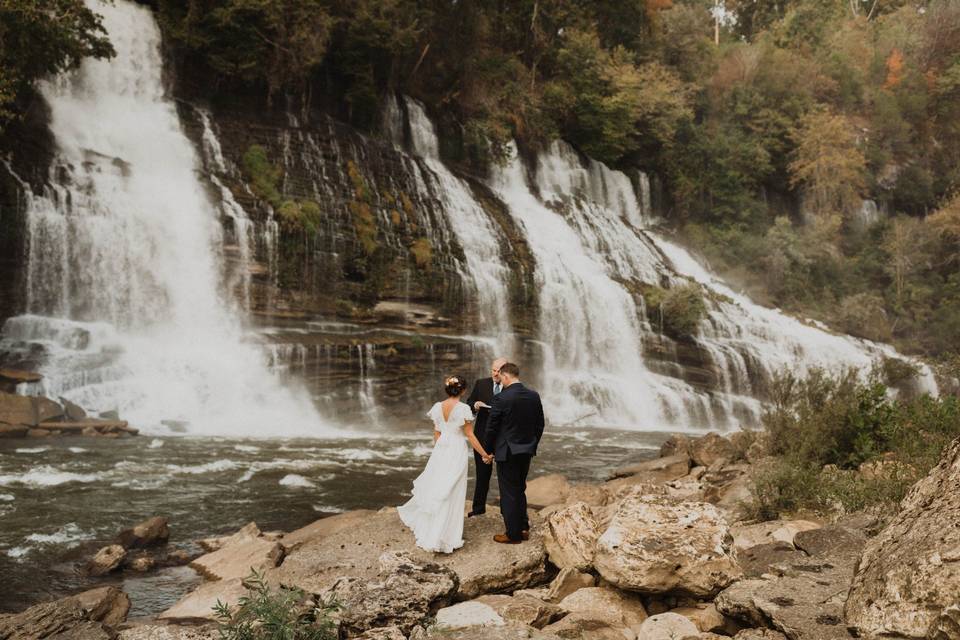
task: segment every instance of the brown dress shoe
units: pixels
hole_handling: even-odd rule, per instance
[[[523,530],[521,533],[522,540],[526,541],[529,540],[530,534],[529,530]]]
[[[520,544],[523,540],[513,540],[509,538],[506,534],[497,534],[492,538],[495,542],[503,544]]]

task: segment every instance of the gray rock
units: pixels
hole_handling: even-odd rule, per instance
[[[570,484],[565,477],[559,474],[551,474],[532,479],[527,483],[526,494],[529,508],[540,509],[555,504],[561,504],[565,502],[571,488]]]
[[[562,569],[588,570],[592,565],[597,540],[601,533],[597,522],[589,506],[582,502],[578,502],[560,509],[548,517],[544,535],[544,543],[550,561],[556,566]]]
[[[87,415],[85,410],[78,405],[64,398],[60,397],[59,399],[64,409],[64,413],[69,420],[76,421],[81,421],[86,419]]]
[[[126,550],[120,545],[110,545],[100,549],[95,555],[87,564],[85,568],[86,574],[90,576],[102,576],[118,568],[126,556]]]
[[[633,628],[638,638],[644,640],[680,640],[686,638],[699,638],[700,632],[694,624],[685,616],[670,612],[655,615],[648,618],[641,624]]]
[[[926,637],[929,632],[940,633],[936,628],[947,608],[960,602],[960,473],[960,439],[956,439],[945,451],[939,463],[928,476],[916,483],[901,503],[899,512],[885,529],[866,544],[845,608],[846,622],[864,636],[903,636],[911,638]]]
[[[106,586],[82,592],[71,597],[78,601],[90,620],[103,623],[111,626],[115,626],[125,621],[131,605],[128,595],[116,587],[112,586]]]
[[[645,461],[616,469],[611,475],[611,482],[607,483],[607,487],[618,488],[626,484],[645,483],[656,484],[678,479],[688,474],[690,467],[690,459],[684,455],[674,455]],[[632,479],[630,483],[624,482],[628,479]]]
[[[676,593],[698,597],[709,597],[739,578],[742,573],[732,553],[732,537],[723,516],[713,505],[691,502],[671,504],[634,495],[622,500],[608,527],[598,540],[593,564],[603,578],[618,588],[649,594]]]
[[[304,544],[289,554],[280,566],[267,572],[268,580],[302,588],[309,593],[322,593],[341,577],[374,578],[379,574],[379,558],[384,552],[407,551],[413,561],[422,564],[432,563],[441,564],[454,572],[459,580],[457,599],[471,599],[486,593],[504,593],[542,584],[546,581],[546,556],[542,538],[538,532],[536,514],[530,514],[534,527],[529,541],[514,546],[495,543],[492,537],[503,530],[502,517],[491,513],[466,519],[464,536],[470,543],[450,554],[436,554],[417,549],[412,533],[404,527],[393,508],[372,514],[352,527]]]
[[[692,440],[689,449],[691,458],[694,464],[700,466],[709,467],[719,460],[731,460],[737,455],[734,446],[731,441],[716,433],[711,432],[701,437]]]
[[[32,640],[48,638],[75,640],[110,640],[116,635],[100,622],[91,621],[87,613],[76,598],[65,599],[37,604],[19,613],[0,618],[0,640]]]
[[[542,628],[547,625],[562,617],[564,613],[558,606],[551,604],[532,596],[515,594],[511,596],[499,594],[492,594],[479,597],[476,601],[490,606],[509,624],[528,626],[536,628]]]
[[[418,564],[404,552],[386,552],[379,558],[380,570],[375,578],[344,577],[337,579],[330,588],[319,594],[320,601],[337,603],[339,609],[335,614],[341,632],[352,637],[376,627],[394,626],[407,633],[420,624],[430,615],[448,603],[457,589],[457,578],[455,573],[446,567],[436,564]]]
[[[116,542],[126,549],[140,548],[162,544],[166,543],[169,537],[169,530],[167,518],[155,516],[137,524],[129,529],[125,529],[118,534]]]
[[[507,623],[502,616],[490,605],[478,600],[473,600],[455,604],[451,606],[443,608],[436,612],[435,619],[436,626],[445,629],[459,629],[473,627],[490,627],[503,626]]]
[[[117,640],[219,640],[220,637],[216,626],[190,626],[145,624],[147,625],[138,625],[121,631]]]
[[[284,555],[284,548],[274,539],[262,535],[255,523],[251,522],[236,533],[222,542],[220,548],[193,560],[190,566],[209,579],[220,580],[228,580],[232,578],[245,578],[254,570],[261,571],[278,566]]]

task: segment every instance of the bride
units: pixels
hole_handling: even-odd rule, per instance
[[[446,400],[435,403],[427,414],[434,424],[434,448],[424,470],[414,481],[411,500],[398,508],[400,518],[414,533],[417,546],[428,551],[449,553],[463,546],[464,515],[467,481],[469,445],[480,455],[486,464],[492,464],[493,456],[486,452],[473,433],[474,417],[469,407],[460,401],[468,385],[461,376],[450,376],[445,382]]]

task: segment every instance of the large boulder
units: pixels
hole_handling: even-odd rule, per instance
[[[78,601],[90,620],[101,622],[111,626],[115,626],[125,621],[131,605],[128,595],[116,587],[112,586],[103,586],[71,596]]]
[[[247,577],[254,570],[261,571],[278,566],[284,555],[284,548],[274,539],[262,536],[256,524],[252,522],[225,540],[219,549],[195,559],[189,565],[209,579],[222,580]]]
[[[648,594],[675,593],[705,598],[713,595],[741,576],[741,571],[732,553],[732,538],[722,514],[713,506],[705,503],[685,502],[670,504],[634,494],[621,502],[607,529],[598,540],[593,564],[602,577],[619,588]]]
[[[563,599],[558,606],[569,613],[597,614],[615,626],[624,627],[630,627],[640,624],[648,617],[641,600],[637,596],[606,587],[591,587],[578,590]]]
[[[363,578],[351,576],[338,578],[331,587],[319,595],[322,602],[335,603],[339,609],[335,614],[341,633],[350,636],[357,635],[375,627],[394,626],[408,633],[450,600],[457,589],[457,578],[455,573],[446,567],[431,563],[419,564],[404,552],[386,552],[379,557],[380,570],[375,578]]]
[[[502,616],[489,604],[475,600],[463,602],[443,608],[436,612],[435,623],[438,627],[445,629],[458,629],[470,627],[478,627],[503,626],[507,623]]]
[[[65,411],[61,405],[54,401],[44,397],[31,397],[35,415],[35,420],[34,424],[38,425],[48,421],[64,417]]]
[[[960,602],[960,473],[960,439],[956,439],[946,450],[939,463],[927,477],[916,483],[901,503],[899,512],[884,530],[866,543],[845,607],[846,622],[864,636],[897,636],[922,639],[932,632],[946,609]]]
[[[543,631],[558,637],[571,640],[624,640],[629,637],[629,630],[611,621],[604,619],[600,613],[590,612],[579,612],[569,614],[553,624],[544,627]]]
[[[551,474],[532,479],[527,484],[526,495],[529,508],[540,509],[555,504],[561,504],[565,502],[572,487],[565,477],[559,474]]]
[[[0,617],[0,640],[34,640],[46,638],[56,638],[66,640],[112,640],[115,634],[101,622],[90,620],[89,615],[76,598],[69,597],[59,600],[37,604],[19,613]]]
[[[668,612],[649,617],[634,629],[638,638],[644,640],[682,640],[686,638],[699,638],[700,632],[694,624],[688,618],[676,613]]]
[[[692,440],[690,444],[690,457],[695,465],[708,467],[721,460],[731,461],[736,455],[736,450],[731,441],[716,433],[711,432],[701,437]]]
[[[515,594],[511,596],[500,594],[491,594],[479,597],[474,601],[489,605],[508,624],[522,625],[541,628],[563,616],[564,612],[559,607],[529,595]]]
[[[395,509],[391,508],[370,515],[355,526],[303,544],[288,555],[280,566],[266,572],[271,581],[301,588],[310,593],[324,592],[341,576],[355,576],[361,578],[375,578],[379,572],[379,558],[386,551],[406,551],[415,562],[441,564],[451,569],[460,581],[457,599],[466,600],[488,593],[509,592],[544,583],[547,579],[545,550],[536,514],[531,514],[533,527],[530,540],[518,545],[497,544],[492,537],[503,530],[502,517],[490,513],[466,519],[464,537],[470,543],[450,554],[434,554],[417,548],[412,533],[402,524]]]
[[[667,439],[661,446],[659,452],[660,457],[667,457],[679,455],[687,457],[689,461],[691,457],[691,438],[681,434],[674,434]]]
[[[126,555],[126,550],[120,545],[109,545],[100,549],[86,565],[85,572],[88,576],[102,576],[120,567]]]
[[[122,531],[118,534],[116,542],[126,549],[140,548],[162,544],[166,543],[169,538],[169,530],[167,518],[155,516]]]
[[[549,559],[557,567],[563,569],[569,568],[583,570],[588,570],[592,565],[596,542],[600,535],[600,528],[589,506],[579,501],[554,513],[547,518],[547,525],[544,535],[544,542]]]
[[[557,575],[546,590],[545,599],[550,602],[558,602],[575,591],[584,588],[596,586],[596,579],[593,575],[573,569],[561,569]]]

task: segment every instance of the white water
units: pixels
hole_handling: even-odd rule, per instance
[[[582,421],[643,429],[670,424],[671,428],[731,428],[756,422],[762,409],[756,384],[764,385],[786,368],[805,373],[813,367],[869,369],[879,357],[899,355],[890,347],[831,333],[771,309],[765,308],[734,292],[697,263],[684,249],[639,227],[645,223],[637,197],[626,176],[580,158],[567,144],[558,141],[539,157],[535,172],[530,176],[515,155],[507,165],[495,171],[491,181],[527,237],[537,262],[541,313],[539,336],[545,352],[544,388],[549,419],[560,424]],[[707,392],[684,381],[675,342],[658,334],[645,319],[642,297],[631,295],[624,283],[663,283],[664,279],[675,285],[695,280],[717,295],[708,297],[709,318],[702,323],[694,347],[707,353],[717,376],[717,387]],[[644,342],[673,352],[673,363],[654,365],[644,354]],[[936,394],[936,386],[929,368],[921,367],[921,390]]]
[[[32,332],[52,355],[40,372],[46,375],[43,392],[64,396],[91,410],[117,410],[135,426],[162,433],[161,421],[182,421],[189,433],[266,436],[322,435],[330,432],[304,393],[281,386],[265,365],[262,350],[244,334],[222,279],[221,233],[216,211],[196,176],[198,157],[182,130],[173,102],[164,95],[159,31],[149,9],[121,0],[111,4],[91,0],[90,6],[101,15],[118,55],[111,61],[86,61],[79,70],[40,86],[51,108],[51,126],[58,150],[47,194],[33,197],[28,208],[28,316],[11,319],[4,331],[7,339]],[[242,253],[248,250],[245,215],[232,209]]]
[[[500,248],[505,242],[501,234],[481,205],[477,202],[466,183],[452,173],[439,159],[438,140],[434,127],[419,103],[411,99],[406,100],[413,151],[421,157],[433,175],[444,212],[453,231],[465,254],[465,269],[462,274],[463,281],[472,284],[472,296],[476,303],[479,335],[493,338],[495,344],[494,351],[499,354],[513,353],[514,343],[510,320],[508,285],[510,275],[504,264],[504,259]],[[401,128],[392,126],[393,136]],[[400,111],[393,109],[395,117]]]

